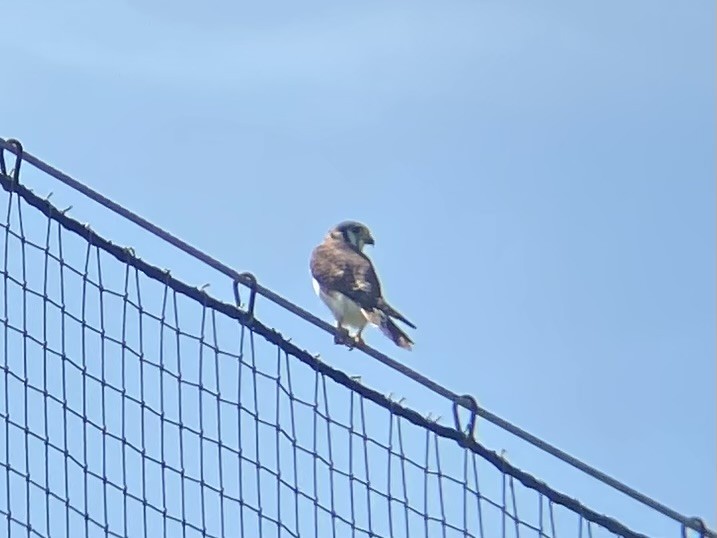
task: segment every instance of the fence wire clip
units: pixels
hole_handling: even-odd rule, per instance
[[[19,175],[23,152],[23,146],[17,139],[7,139],[7,143],[14,146],[16,150],[15,155],[15,166],[8,175],[4,154],[5,147],[0,147],[0,171],[3,175],[7,175],[11,176],[15,183],[19,183]]]
[[[453,413],[455,426],[456,430],[466,433],[464,434],[471,438],[475,438],[476,421],[478,409],[477,401],[470,395],[462,395],[460,399],[453,402]],[[459,408],[459,402],[464,402],[468,408],[471,414],[465,429],[461,425],[458,408]]]
[[[429,413],[425,418],[426,418],[426,420],[435,424],[438,424],[442,418],[442,416],[441,415],[437,415],[434,417],[432,413]]]
[[[249,287],[250,291],[248,306],[246,310],[250,320],[254,318],[254,312],[258,281],[255,276],[247,271],[239,275],[243,280],[247,280],[250,283],[241,282]],[[236,305],[241,308],[241,300],[239,290],[239,279],[236,279],[233,284]]]

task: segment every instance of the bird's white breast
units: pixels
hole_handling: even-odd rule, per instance
[[[336,320],[340,320],[342,324],[357,328],[361,328],[366,325],[367,320],[360,307],[357,303],[348,297],[337,291],[323,291],[316,279],[313,279],[313,286],[316,293],[332,312]]]

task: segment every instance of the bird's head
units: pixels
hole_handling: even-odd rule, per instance
[[[350,245],[361,252],[365,245],[374,245],[374,240],[368,228],[363,224],[353,221],[346,221],[339,224],[328,233],[330,237],[337,240],[343,241]]]

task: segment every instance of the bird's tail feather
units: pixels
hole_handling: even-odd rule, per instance
[[[397,345],[402,348],[409,350],[411,350],[413,343],[406,333],[399,328],[389,316],[384,316],[383,323],[379,327],[381,331]]]
[[[379,308],[383,311],[390,316],[398,319],[406,324],[411,328],[416,329],[416,326],[411,322],[404,316],[384,301],[380,305],[379,303]]]
[[[380,310],[375,309],[369,312],[364,309],[364,314],[371,323],[379,328],[383,334],[400,347],[408,350],[412,349],[413,342],[403,330],[390,318],[388,314]]]

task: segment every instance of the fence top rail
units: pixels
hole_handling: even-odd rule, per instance
[[[338,334],[333,326],[257,282],[256,278],[250,273],[237,271],[113,201],[93,189],[27,152],[17,140],[0,138],[0,173],[18,182],[20,165],[25,162],[121,216],[228,277],[236,284],[240,284],[250,289],[252,294],[258,294],[333,336]],[[707,528],[702,520],[696,517],[688,517],[655,500],[574,457],[500,417],[479,406],[472,396],[458,394],[364,343],[357,343],[355,347],[366,354],[452,402],[456,421],[456,429],[460,429],[457,416],[457,408],[461,407],[471,412],[470,430],[477,415],[521,439],[635,500],[680,523],[684,529],[689,528],[709,538],[717,538],[717,533]],[[4,149],[15,156],[13,169],[8,169]]]

